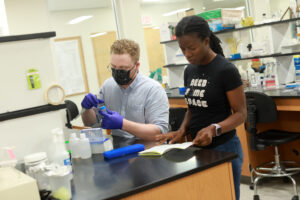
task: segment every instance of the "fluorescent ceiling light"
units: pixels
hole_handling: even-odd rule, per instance
[[[180,12],[183,12],[192,9],[190,8],[183,8],[185,9],[180,9],[170,12],[163,14],[163,16],[168,16],[176,14]]]
[[[143,0],[143,2],[159,2],[161,0]]]
[[[107,34],[107,32],[103,32],[99,33],[93,34],[89,37],[95,37]]]
[[[88,19],[94,17],[92,16],[83,16],[76,18],[69,21],[69,24],[76,24]]]
[[[233,8],[236,10],[241,10],[245,9],[245,6],[240,6],[242,7]]]

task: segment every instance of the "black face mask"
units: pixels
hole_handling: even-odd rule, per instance
[[[130,77],[130,73],[132,69],[128,70],[119,70],[112,68],[112,75],[114,79],[117,83],[117,84],[122,85],[126,85],[133,79]]]

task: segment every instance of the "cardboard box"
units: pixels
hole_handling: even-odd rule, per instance
[[[198,16],[200,16],[207,20],[210,27],[210,28],[213,32],[222,30],[227,29],[233,29],[235,26],[235,24],[239,24],[243,15],[243,11],[242,10],[230,9],[222,9],[221,8],[217,9],[208,11],[198,14]]]
[[[188,10],[185,10],[187,11],[177,13],[178,20],[179,22],[182,18],[186,16],[190,16],[195,15],[195,12],[193,8],[192,8]]]

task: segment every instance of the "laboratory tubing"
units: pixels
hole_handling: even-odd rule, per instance
[[[91,149],[90,145],[89,140],[90,139],[86,138],[86,135],[82,133],[80,135],[80,157],[83,159],[87,159],[91,157]]]

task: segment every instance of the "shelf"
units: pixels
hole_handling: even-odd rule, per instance
[[[278,21],[271,22],[259,24],[251,26],[244,27],[232,29],[228,29],[215,32],[213,33],[215,34],[219,34],[231,32],[244,30],[254,28],[258,28],[258,27],[274,25],[278,24],[287,23],[295,21],[300,20],[300,18],[294,18],[290,19]]]
[[[176,40],[170,40],[168,41],[161,41],[160,44],[164,44],[174,42],[178,41]]]
[[[30,116],[32,115],[39,114],[62,109],[67,108],[67,104],[66,103],[64,104],[56,105],[52,105],[48,104],[40,106],[34,107],[29,108],[20,110],[3,113],[0,113],[0,122],[7,120],[14,119],[22,117]]]
[[[227,60],[232,61],[248,60],[253,59],[262,58],[275,57],[290,56],[299,54],[300,56],[300,52],[291,52],[293,53],[289,53],[281,54],[282,53],[270,54],[261,56],[247,57],[248,58],[234,59],[226,58]],[[172,64],[164,65],[163,68],[178,67],[184,66],[190,64],[188,63],[184,64]]]
[[[300,52],[291,52],[293,53],[289,53],[281,54],[282,53],[271,54],[259,56],[249,57],[245,58],[235,59],[226,58],[227,60],[232,61],[247,60],[261,58],[275,57],[290,56],[300,54]]]
[[[56,36],[56,32],[44,32],[40,33],[27,34],[21,35],[13,35],[0,37],[0,43],[8,42],[19,41],[28,40],[37,39],[41,39],[54,37]]]
[[[187,64],[172,64],[164,65],[163,68],[177,67],[185,66],[189,64],[190,63],[185,63]]]
[[[274,25],[278,24],[287,23],[295,21],[300,20],[300,18],[293,18],[291,19],[290,19],[278,21],[271,22],[267,23],[259,24],[251,26],[244,27],[232,29],[227,29],[215,32],[213,33],[215,34],[219,34],[232,32],[244,30],[254,28],[258,28],[258,27]],[[178,40],[170,40],[168,41],[161,41],[160,44],[163,44],[175,42]]]

